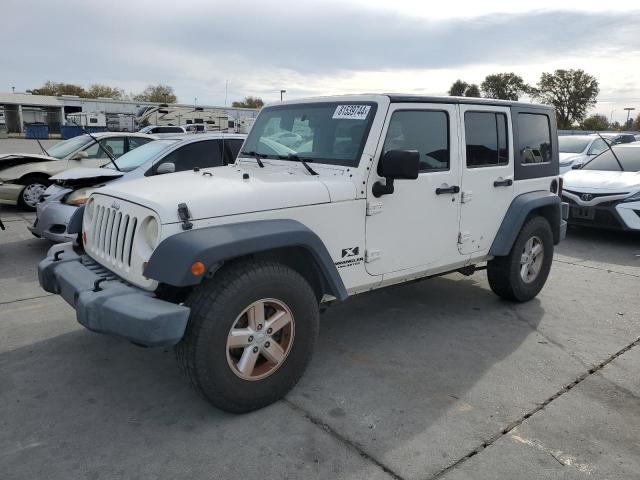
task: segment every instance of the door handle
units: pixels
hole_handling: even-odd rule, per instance
[[[511,179],[505,179],[503,180],[497,180],[493,182],[493,186],[495,187],[510,186],[513,184],[513,180]]]
[[[440,187],[435,190],[436,195],[447,194],[456,194],[460,192],[460,187],[458,186],[450,186],[452,187],[448,187],[444,188]]]

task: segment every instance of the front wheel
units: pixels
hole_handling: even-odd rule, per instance
[[[176,357],[180,366],[198,392],[219,409],[234,413],[242,413],[261,408],[281,398],[297,383],[311,358],[318,332],[318,303],[315,293],[307,281],[293,269],[279,263],[251,261],[233,265],[217,273],[211,281],[197,287],[185,303],[192,308],[185,336],[176,347]]]
[[[50,181],[45,177],[33,177],[28,180],[19,195],[18,200],[18,205],[21,209],[29,211],[35,211],[40,198],[44,193],[50,183]]]
[[[542,289],[550,272],[553,256],[553,234],[549,223],[545,218],[536,216],[526,222],[515,241],[510,252],[507,256],[497,257],[488,262],[487,270],[490,287],[496,294],[511,301],[524,302],[534,298]]]

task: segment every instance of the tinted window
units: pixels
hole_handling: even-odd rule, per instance
[[[243,140],[239,139],[225,139],[224,142],[227,152],[227,163],[234,163],[239,153],[243,143]]]
[[[621,171],[620,165],[622,166],[622,170],[632,172],[640,172],[640,148],[619,148],[613,147],[620,164],[610,150],[604,152],[583,166],[582,169],[587,170],[616,171]]]
[[[166,162],[174,163],[177,171],[181,171],[190,170],[196,167],[203,168],[223,165],[222,156],[220,146],[220,141],[216,140],[207,140],[188,144],[179,148],[167,156],[163,159],[156,163],[156,166]]]
[[[184,133],[183,129],[179,127],[165,126],[161,126],[159,127],[155,127],[153,131],[155,133]]]
[[[128,137],[129,145],[129,151],[137,148],[153,140],[149,139],[140,137]]]
[[[473,168],[478,167],[504,165],[508,164],[507,119],[506,115],[502,113],[480,112],[465,112],[466,161],[467,167]]]
[[[420,171],[429,171],[448,170],[450,159],[448,116],[446,112],[438,111],[395,111],[391,119],[383,148],[383,153],[392,150],[417,150],[420,155]]]
[[[518,150],[522,164],[546,163],[551,161],[552,157],[550,127],[548,116],[541,114],[537,114],[521,113],[517,115],[519,143]]]

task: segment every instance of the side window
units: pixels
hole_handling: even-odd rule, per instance
[[[227,139],[223,142],[225,146],[225,157],[226,163],[231,163],[235,162],[243,143],[243,140],[239,139]]]
[[[608,148],[605,142],[601,139],[596,139],[592,144],[590,148],[589,147],[588,155],[595,155],[599,154],[608,149]]]
[[[166,162],[174,163],[176,168],[175,172],[182,171],[191,170],[196,167],[203,168],[223,165],[221,152],[218,140],[207,140],[188,144],[176,150],[155,164],[156,166]]]
[[[100,144],[116,158],[124,154],[125,146],[125,139],[122,137],[116,137],[100,140]],[[99,147],[97,143],[93,143],[90,147],[85,150],[89,159],[95,159],[108,158],[107,154],[105,153],[103,149]]]
[[[508,163],[507,116],[503,113],[483,112],[468,111],[465,114],[466,164],[468,168],[472,168],[492,166],[507,165]]]
[[[550,162],[552,157],[550,127],[549,118],[544,114],[520,113],[517,115],[519,143],[518,148],[521,164],[529,164],[546,163]]]
[[[420,171],[423,172],[448,170],[450,165],[449,126],[448,113],[441,111],[409,110],[401,110],[393,113],[390,122],[383,148],[383,153],[392,150],[418,150],[420,157]]]
[[[153,140],[151,139],[139,137],[128,137],[129,147],[129,151],[139,147]]]

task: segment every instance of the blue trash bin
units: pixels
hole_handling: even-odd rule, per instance
[[[83,134],[82,127],[75,125],[62,125],[61,128],[61,138],[66,140]]]
[[[38,125],[26,125],[26,139],[49,139],[49,129],[48,125],[36,124]]]

